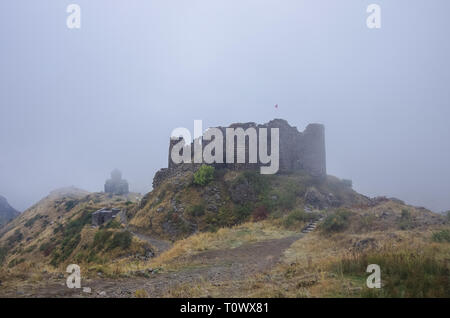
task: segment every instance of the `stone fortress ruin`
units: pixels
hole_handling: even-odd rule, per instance
[[[121,195],[128,194],[129,192],[129,186],[127,181],[123,179],[122,178],[122,173],[117,169],[116,169],[111,172],[111,179],[109,179],[105,182],[104,189],[105,193],[107,193],[117,195]]]
[[[227,142],[226,137],[226,128],[233,128],[236,130],[242,128],[245,133],[249,127],[255,129],[259,138],[260,128],[267,128],[267,149],[271,150],[271,128],[278,128],[279,134],[279,168],[277,173],[287,173],[302,170],[315,177],[321,178],[326,176],[325,130],[323,124],[309,124],[303,132],[299,132],[296,127],[290,126],[286,120],[280,119],[275,119],[265,124],[257,124],[252,122],[244,123],[237,123],[233,124],[228,127],[216,127],[221,130],[224,137],[223,148],[223,163],[210,163],[217,169],[226,168],[232,170],[240,170],[259,169],[262,165],[259,156],[259,150],[257,163],[249,163],[249,138],[251,138],[251,134],[245,134],[245,163],[227,163],[226,158],[226,146]],[[194,163],[194,150],[197,139],[192,142],[189,147],[184,147],[181,151],[191,151],[191,163],[184,162],[180,163],[173,162],[171,154],[173,147],[178,143],[183,141],[181,137],[170,139],[169,149],[168,168],[163,168],[156,173],[153,182],[153,188],[157,187],[166,179],[176,176],[180,176],[189,171],[194,172],[204,163]],[[236,156],[238,145],[237,136],[234,136],[234,155]],[[201,145],[202,149],[215,140],[207,141],[203,139]]]

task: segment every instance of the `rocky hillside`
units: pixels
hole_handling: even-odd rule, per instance
[[[51,193],[0,230],[0,262],[5,269],[21,271],[26,268],[47,268],[51,270],[59,269],[70,263],[84,264],[95,271],[100,264],[119,262],[125,263],[132,259],[145,260],[171,246],[167,241],[173,242],[199,232],[214,232],[221,228],[234,226],[251,220],[256,221],[268,219],[278,222],[292,223],[300,211],[308,211],[308,218],[314,218],[319,214],[312,212],[345,206],[356,206],[370,204],[370,199],[358,194],[345,182],[333,177],[318,179],[302,173],[268,176],[252,171],[232,171],[224,169],[212,172],[209,179],[198,182],[195,175],[190,172],[170,178],[159,187],[142,198],[133,193],[125,196],[100,193],[92,193],[74,188],[64,188]],[[92,227],[92,213],[106,207],[120,208],[123,212],[117,218],[99,227]]]
[[[130,211],[130,227],[150,235],[174,241],[191,235],[195,233],[209,231],[214,232],[223,227],[228,227],[250,221],[270,220],[276,223],[293,223],[297,219],[305,219],[328,215],[340,210],[354,210],[356,219],[352,224],[360,226],[360,230],[369,223],[371,228],[381,230],[391,227],[413,227],[440,224],[446,218],[425,209],[409,206],[396,198],[369,198],[358,193],[351,188],[351,182],[331,176],[324,178],[315,178],[304,172],[298,172],[290,174],[262,175],[253,171],[235,171],[224,169],[214,170],[209,181],[204,184],[196,184],[196,175],[189,171],[169,179],[144,197],[139,206]]]
[[[450,216],[443,216],[421,208],[410,206],[397,199],[381,197],[369,198],[352,190],[351,182],[333,177],[315,178],[301,171],[292,174],[262,175],[257,172],[204,168],[195,173],[188,172],[171,177],[142,198],[135,194],[125,196],[91,193],[73,188],[55,191],[0,229],[0,296],[131,297],[135,295],[157,297],[240,297],[377,296],[396,297],[449,296],[447,260],[450,254]],[[364,286],[367,262],[383,264],[387,289],[373,296]],[[64,286],[66,265],[76,263],[83,269],[83,277],[96,294],[86,294],[80,290],[70,290]],[[105,207],[118,208],[126,212],[99,227],[92,227],[92,212]],[[416,285],[416,277],[424,277]]]
[[[5,224],[9,222],[11,220],[17,217],[20,213],[12,207],[9,205],[8,201],[4,197],[0,195],[0,227]]]
[[[151,252],[151,248],[141,242],[137,242],[119,221],[113,220],[98,229],[91,226],[92,212],[107,207],[114,207],[125,211],[133,206],[141,197],[137,194],[130,194],[125,196],[113,195],[102,193],[90,193],[86,191],[74,188],[65,188],[52,192],[46,197],[27,210],[0,230],[0,263],[5,268],[12,269],[22,266],[44,268],[48,265],[55,268],[68,262],[90,263],[95,264],[141,252],[143,256],[147,250]],[[125,215],[119,215],[124,219]]]
[[[210,182],[201,185],[195,182],[195,174],[189,171],[168,179],[154,190],[146,195],[139,206],[130,213],[130,225],[140,231],[163,238],[173,240],[184,238],[197,232],[212,231],[242,223],[251,220],[262,220],[268,218],[276,220],[281,220],[298,211],[314,212],[348,206],[366,206],[372,204],[370,199],[355,192],[347,182],[331,176],[324,178],[315,178],[306,173],[298,172],[290,174],[268,175],[262,175],[254,171],[235,171],[224,169],[218,169],[213,172]]]

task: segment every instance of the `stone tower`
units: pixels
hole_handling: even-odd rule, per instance
[[[311,173],[311,175],[320,177],[326,175],[326,162],[325,139],[325,127],[321,124],[309,124],[306,128],[303,133],[303,146],[304,148],[302,156],[302,160],[303,164],[302,168]]]

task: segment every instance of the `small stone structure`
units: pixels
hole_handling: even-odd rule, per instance
[[[106,208],[97,211],[92,214],[92,225],[95,226],[99,226],[111,220],[116,217],[118,213],[122,210],[115,208],[110,209]]]
[[[280,119],[275,119],[265,124],[257,124],[252,122],[244,123],[236,123],[229,126],[231,128],[241,128],[245,130],[251,127],[255,128],[259,132],[259,128],[279,128],[279,169],[278,173],[288,173],[299,170],[303,170],[315,177],[322,178],[326,176],[325,127],[321,124],[309,124],[303,132],[299,132],[296,127],[290,126],[286,120]],[[156,173],[153,180],[153,188],[158,187],[162,182],[168,178],[176,176],[180,176],[188,172],[194,172],[202,165],[197,163],[182,163],[178,164],[173,162],[170,155],[174,145],[178,143],[181,139],[170,139],[169,148],[168,168],[163,168]],[[216,163],[211,165],[217,169],[226,168],[233,170],[241,170],[258,169],[261,164],[246,163]],[[223,132],[224,140],[223,157],[225,162],[226,156],[226,127],[217,127]],[[194,156],[194,147],[191,143],[191,157]],[[203,140],[202,145],[203,148],[207,146],[209,142]],[[248,158],[248,141],[246,141],[246,158]],[[271,142],[271,138],[268,134],[268,146]],[[236,142],[234,151],[236,152]]]
[[[117,195],[129,194],[129,186],[127,181],[123,179],[122,180],[122,175],[120,171],[116,169],[111,172],[111,179],[107,180],[104,187],[105,193],[109,193]]]

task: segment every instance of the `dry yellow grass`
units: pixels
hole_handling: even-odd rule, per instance
[[[430,239],[432,230],[425,231],[400,231],[388,233],[382,232],[373,232],[360,235],[338,234],[328,237],[315,233],[297,241],[286,251],[283,261],[270,272],[270,280],[264,275],[260,275],[248,280],[248,284],[253,282],[252,288],[242,292],[242,297],[275,297],[281,294],[285,297],[299,297],[299,292],[310,297],[356,297],[359,282],[353,281],[347,277],[343,277],[329,271],[330,265],[337,262],[345,256],[354,252],[354,244],[366,238],[374,238],[376,243],[375,249],[393,251],[413,251],[417,253],[427,251],[436,255],[441,259],[450,258],[450,243],[433,243]],[[308,284],[310,280],[311,286],[304,288],[302,284]],[[248,286],[245,282],[242,286]]]
[[[416,253],[427,252],[437,255],[439,259],[450,260],[450,243],[435,243],[431,241],[431,234],[435,229],[426,230],[383,232],[375,232],[360,234],[337,234],[327,237],[316,233],[312,233],[297,241],[286,250],[283,258],[279,264],[269,271],[251,276],[241,281],[225,281],[218,285],[213,285],[209,282],[204,281],[186,285],[180,285],[170,291],[167,296],[174,297],[261,297],[265,298],[282,297],[292,297],[296,298],[309,297],[360,297],[361,287],[364,282],[340,275],[329,270],[331,265],[339,261],[344,257],[354,252],[355,243],[368,238],[374,238],[376,243],[375,250],[402,251],[410,251]],[[184,252],[188,249],[186,245]]]
[[[147,292],[143,289],[140,289],[135,291],[135,297],[138,298],[148,298],[149,296]]]
[[[206,250],[229,249],[238,247],[243,244],[272,239],[278,239],[294,235],[296,232],[286,230],[268,221],[254,223],[246,223],[229,228],[222,228],[215,233],[207,232],[199,233],[182,240],[177,241],[170,250],[165,252],[151,262],[150,266],[169,268],[175,259],[181,256],[189,256]]]

